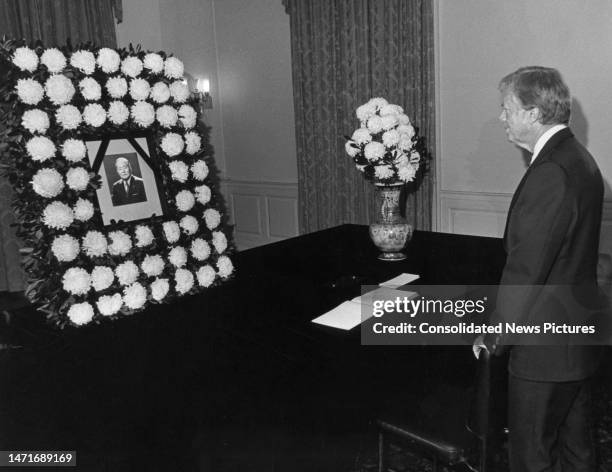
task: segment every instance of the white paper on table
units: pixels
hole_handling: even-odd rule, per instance
[[[401,286],[409,283],[418,279],[420,275],[407,273],[403,273],[387,281],[378,284],[383,287],[397,288]]]
[[[349,301],[345,301],[337,307],[322,315],[312,320],[312,322],[319,324],[344,330],[349,330],[360,324],[362,321],[362,306],[359,302]]]
[[[373,306],[374,300],[394,300],[398,298],[403,300],[405,298],[411,299],[419,295],[414,291],[400,290],[385,286],[380,286],[376,289],[354,298],[350,301],[352,302],[370,306]]]

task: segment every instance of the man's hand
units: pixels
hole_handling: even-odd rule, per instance
[[[476,359],[479,359],[480,353],[483,349],[488,350],[486,345],[484,343],[484,337],[483,335],[479,335],[474,341],[472,348]]]

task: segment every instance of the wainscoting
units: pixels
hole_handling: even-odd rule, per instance
[[[438,225],[439,231],[451,233],[498,237],[503,236],[507,212],[512,198],[512,194],[475,192],[441,191],[439,195],[439,218]],[[600,255],[599,268],[599,280],[608,284],[612,284],[612,200],[604,201],[599,251]]]
[[[228,179],[221,182],[221,190],[226,200],[230,217],[230,221],[234,226],[234,240],[239,250],[245,249],[277,241],[298,235],[298,214],[297,197],[298,191],[296,182],[278,183]]]

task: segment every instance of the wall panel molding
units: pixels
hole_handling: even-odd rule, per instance
[[[245,180],[223,179],[221,183],[221,191],[226,201],[230,219],[230,223],[234,225],[233,238],[239,250],[245,249],[277,241],[298,235],[298,207],[297,203],[298,187],[297,182],[272,182]]]

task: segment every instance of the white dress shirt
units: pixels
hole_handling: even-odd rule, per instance
[[[563,124],[559,124],[553,126],[544,133],[537,141],[534,147],[534,149],[530,164],[531,165],[537,157],[545,145],[552,136],[563,129],[567,128],[567,125]]]

